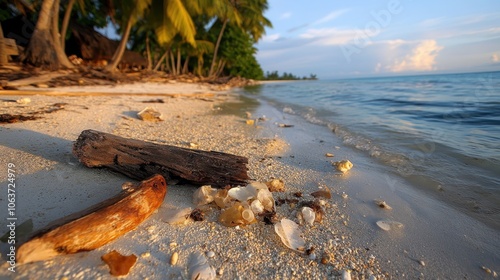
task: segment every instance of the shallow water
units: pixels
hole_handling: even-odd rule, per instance
[[[416,187],[424,190],[495,228],[500,229],[500,91],[500,72],[360,79],[274,83],[247,88],[245,94],[267,100],[288,114],[298,115],[313,123],[329,127],[345,144],[364,152],[377,159],[386,166],[388,171],[402,176]]]

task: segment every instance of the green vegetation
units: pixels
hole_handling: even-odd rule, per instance
[[[317,78],[316,74],[310,74],[310,76],[309,77],[303,76],[302,78],[298,76],[296,76],[291,73],[284,72],[281,76],[279,75],[278,71],[271,72],[267,71],[263,79],[264,80],[317,80]]]
[[[121,37],[120,44],[104,69],[110,72],[115,72],[128,45],[145,57],[148,62],[147,68],[151,70],[163,70],[173,75],[192,74],[213,78],[225,75],[239,76],[255,79],[263,79],[263,72],[255,57],[256,50],[253,45],[265,35],[265,28],[273,25],[263,14],[268,8],[267,0],[210,0],[204,1],[170,0],[48,0],[39,1],[17,0],[0,0],[1,13],[0,17],[4,19],[23,14],[37,23],[23,57],[23,63],[47,69],[74,68],[64,53],[65,40],[71,36],[68,26],[70,19],[85,27],[100,28],[113,23]]]

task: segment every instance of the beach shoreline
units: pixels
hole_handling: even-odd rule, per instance
[[[313,227],[300,225],[307,244],[315,247],[315,258],[297,253],[283,246],[272,227],[260,222],[241,229],[223,227],[217,220],[219,211],[213,207],[206,209],[207,220],[182,226],[168,224],[162,221],[169,208],[194,207],[191,201],[195,186],[170,186],[163,204],[159,211],[136,229],[111,243],[91,252],[59,257],[53,260],[20,266],[15,277],[42,278],[91,278],[112,279],[99,257],[114,248],[124,254],[136,254],[140,258],[127,279],[185,277],[187,258],[190,253],[214,251],[216,256],[208,261],[215,269],[223,271],[219,278],[330,278],[341,277],[344,271],[351,270],[354,278],[368,278],[371,272],[376,278],[488,278],[481,265],[497,271],[499,243],[494,231],[412,189],[402,180],[384,173],[373,160],[346,146],[327,128],[314,125],[256,98],[249,98],[237,93],[215,92],[206,87],[194,84],[164,85],[161,92],[152,85],[140,84],[136,86],[122,85],[129,90],[125,95],[52,96],[33,95],[29,104],[23,106],[4,101],[1,109],[22,112],[24,106],[39,107],[56,103],[66,103],[64,110],[44,115],[38,120],[0,126],[0,151],[6,155],[1,161],[2,167],[15,160],[19,177],[19,220],[33,219],[35,230],[60,217],[72,213],[112,196],[121,190],[121,184],[131,180],[110,171],[84,168],[71,153],[72,143],[83,129],[93,129],[155,143],[231,153],[248,157],[250,178],[263,182],[276,177],[285,181],[286,192],[274,194],[278,198],[287,198],[300,191],[307,200],[312,200],[310,193],[328,185],[334,196],[326,202],[324,222]],[[164,121],[155,123],[138,120],[136,113],[148,106],[156,107],[163,115]],[[404,228],[386,232],[376,227],[375,222],[382,219],[391,219],[402,223]],[[330,162],[349,158],[355,167],[344,175],[335,172]],[[278,217],[297,221],[297,209],[291,205],[277,206]],[[373,199],[384,199],[394,208],[390,211],[378,208]],[[151,104],[141,103],[153,99],[143,92],[156,92],[155,99],[163,96],[164,103]],[[167,261],[173,252],[179,252],[179,263],[174,267]],[[448,216],[457,217],[456,221],[436,224]],[[250,113],[255,124],[247,124],[246,111]],[[15,99],[21,97],[10,93],[1,99]],[[456,231],[463,228],[472,229],[464,236]],[[13,276],[5,269],[1,269],[0,276]],[[5,261],[6,248],[3,243],[0,250]],[[124,92],[123,88],[111,87],[109,91]],[[324,156],[326,152],[335,154],[333,160]],[[6,200],[1,200],[0,207],[7,209]],[[327,265],[321,262],[322,256],[328,256]],[[294,127],[284,128],[278,124],[290,124]],[[23,203],[34,208],[22,208]]]

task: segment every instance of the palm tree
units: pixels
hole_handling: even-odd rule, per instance
[[[155,31],[159,44],[165,44],[172,40],[176,34],[180,34],[187,42],[194,44],[194,36],[196,32],[194,25],[190,16],[181,0],[129,0],[127,1],[120,1],[122,11],[122,26],[124,31],[119,45],[113,56],[111,62],[106,66],[105,70],[110,71],[115,71],[117,66],[121,59],[126,48],[132,26],[149,11],[148,18],[155,27]]]
[[[272,27],[270,20],[264,17],[264,13],[268,8],[267,0],[230,0],[230,3],[235,11],[241,16],[241,22],[233,22],[238,26],[239,26],[245,31],[249,32],[251,33],[256,43],[265,33],[265,27]],[[222,26],[217,39],[209,72],[209,76],[216,76],[217,72],[222,72],[216,70],[218,50],[227,24],[232,22],[227,18],[221,17],[222,22]]]
[[[67,31],[72,10],[76,0],[69,0],[65,12],[61,26],[60,43],[63,50],[65,49],[65,44]],[[81,11],[84,12],[85,10],[85,4],[84,0],[78,0],[78,7],[79,5]]]
[[[68,59],[61,47],[59,38],[58,25],[59,0],[43,0],[36,26],[24,55],[23,62],[39,67],[42,67],[50,69],[58,69],[62,67],[68,68],[72,68],[74,67]]]

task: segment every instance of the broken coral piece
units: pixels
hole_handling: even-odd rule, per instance
[[[279,222],[274,225],[275,231],[280,238],[284,245],[293,250],[301,252],[304,252],[305,248],[305,240],[300,236],[301,234],[298,224],[288,219],[284,218]]]
[[[266,183],[267,187],[268,187],[269,191],[274,192],[284,192],[285,190],[285,186],[283,180],[279,179],[274,179]]]
[[[341,172],[344,173],[351,169],[353,166],[353,164],[348,160],[341,160],[343,161],[333,162],[332,165],[337,167],[336,168],[336,169]]]
[[[388,210],[392,210],[392,207],[388,205],[385,201],[379,199],[375,199],[377,200],[374,200],[375,204],[379,206],[381,208]]]
[[[157,109],[149,107],[147,107],[138,113],[137,114],[139,118],[140,119],[144,121],[163,121],[162,115]]]
[[[138,257],[133,254],[128,256],[122,255],[115,250],[114,250],[102,256],[101,259],[107,264],[110,269],[110,274],[114,276],[127,276],[130,271],[132,267],[136,262]]]

